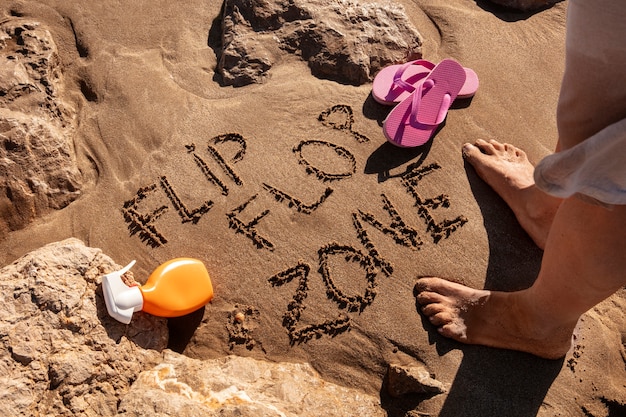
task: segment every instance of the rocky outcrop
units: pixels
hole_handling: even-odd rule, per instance
[[[136,313],[130,325],[126,326],[108,317],[98,280],[101,275],[120,268],[99,250],[87,247],[77,240],[72,239],[50,245],[25,256],[0,270],[0,389],[0,416],[66,416],[89,415],[110,416],[116,414],[118,403],[141,372],[154,366],[161,360],[161,351],[166,348],[168,337],[166,321],[141,313]]]
[[[279,417],[355,416],[368,417],[387,416],[376,398],[354,390],[323,381],[310,365],[294,363],[274,363],[247,358],[231,356],[219,359],[202,361],[167,352],[164,361],[152,370],[142,373],[120,405],[120,415],[130,417],[151,415],[188,417],[195,416],[218,417],[231,416]]]
[[[0,270],[0,415],[5,416],[223,416],[317,416],[321,415],[377,417],[386,415],[376,398],[358,391],[326,382],[307,364],[273,363],[235,356],[203,361],[189,358],[167,350],[168,332],[166,320],[137,312],[128,327],[107,316],[99,277],[120,268],[109,257],[73,238],[42,247]]]
[[[313,75],[347,84],[358,85],[371,81],[374,75],[383,67],[391,63],[421,57],[422,37],[409,20],[401,7],[388,4],[361,3],[355,0],[224,0],[222,51],[218,66],[225,85],[241,86],[264,81],[273,65],[280,59],[281,52],[295,54],[307,62]]]
[[[8,231],[21,229],[35,218],[53,210],[63,208],[80,195],[82,180],[76,161],[73,142],[74,124],[74,111],[65,107],[61,98],[63,91],[63,80],[56,46],[50,33],[37,22],[14,17],[0,24],[0,236]]]

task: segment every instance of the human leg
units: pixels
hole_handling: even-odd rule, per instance
[[[547,358],[560,358],[569,350],[571,336],[580,315],[626,284],[626,265],[623,232],[626,228],[626,205],[621,201],[609,208],[583,200],[573,193],[560,200],[541,192],[530,178],[534,177],[532,166],[517,148],[495,142],[477,141],[476,146],[464,145],[464,155],[477,171],[510,205],[522,225],[540,246],[545,235],[545,249],[539,276],[530,289],[509,293],[477,290],[437,278],[422,278],[416,285],[416,298],[423,312],[443,335],[462,342],[523,351]],[[570,0],[569,9],[565,72],[557,115],[559,138],[558,150],[570,150],[594,135],[597,143],[622,139],[609,130],[626,117],[626,47],[623,40],[626,35],[626,3],[618,0],[602,0],[592,4],[583,0]],[[582,185],[597,185],[604,191],[607,184],[618,193],[610,200],[623,201],[623,166],[620,159],[613,159],[612,167],[620,168],[618,172],[605,172]],[[551,199],[555,208],[551,221],[549,211],[543,211],[543,227],[535,228],[528,207],[534,204],[536,209]],[[624,150],[612,152],[612,158],[623,158]],[[583,172],[576,167],[565,171]],[[579,163],[573,158],[565,164]],[[609,136],[597,141],[607,131]]]
[[[565,64],[565,68],[557,111],[557,125],[559,136],[559,142],[563,150],[568,149],[585,140],[606,127],[626,117],[626,41],[626,25],[626,5],[623,0],[599,0],[592,2],[585,0],[570,0],[568,7]]]
[[[623,255],[626,250],[626,244],[620,231],[626,230],[626,206],[615,206],[610,210],[574,197],[564,200],[558,209],[546,247],[539,276],[533,286],[528,289],[511,293],[482,290],[477,290],[438,278],[421,278],[416,285],[416,299],[423,312],[442,335],[464,343],[511,349],[531,353],[544,358],[559,358],[566,354],[570,346],[571,336],[579,317],[586,311],[612,294],[626,284],[626,260]]]
[[[560,137],[555,151],[570,149],[610,125],[626,117],[626,43],[622,40],[626,39],[626,7],[622,0],[602,0],[598,2],[589,2],[585,0],[571,0],[568,10],[565,71],[557,111],[557,126]],[[561,199],[549,195],[537,188],[533,179],[533,167],[528,161],[524,152],[510,145],[478,140],[474,145],[468,144],[463,145],[463,155],[474,167],[479,175],[500,195],[514,212],[518,221],[540,248],[544,248],[549,229]]]

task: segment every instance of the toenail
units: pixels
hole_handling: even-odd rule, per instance
[[[469,143],[465,143],[462,148],[463,153],[465,153],[469,152],[474,149],[474,145],[473,145]]]

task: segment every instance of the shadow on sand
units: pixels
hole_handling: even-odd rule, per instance
[[[544,6],[530,11],[520,11],[498,5],[486,0],[476,0],[476,3],[479,7],[506,22],[514,22],[528,19],[536,14],[551,8],[556,4],[561,2],[564,0],[552,0]]]
[[[453,349],[463,349],[463,358],[440,413],[438,417],[484,417],[488,416],[535,417],[550,387],[562,368],[564,360],[548,360],[524,353],[478,346],[464,345],[440,336],[434,327],[422,316],[423,327],[429,332],[429,343],[435,344],[439,355],[443,355]],[[472,191],[481,209],[489,243],[489,260],[484,288],[492,290],[513,291],[531,286],[539,271],[542,253],[518,224],[512,212],[500,197],[479,178],[471,166],[466,163],[466,170]]]
[[[439,417],[464,416],[491,416],[532,417],[536,416],[548,390],[562,368],[563,360],[548,360],[524,353],[478,346],[462,346],[464,355]],[[531,286],[538,274],[540,268],[542,253],[518,224],[512,212],[501,198],[486,184],[477,175],[472,167],[466,163],[466,171],[472,191],[481,210],[489,244],[489,260],[485,285],[486,290],[514,291]],[[434,339],[441,338],[429,324]],[[446,346],[454,342],[447,341]]]

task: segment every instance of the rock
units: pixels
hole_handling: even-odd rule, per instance
[[[0,414],[4,416],[66,416],[85,415],[112,416],[116,414],[118,403],[141,372],[151,368],[161,360],[161,351],[167,347],[168,333],[166,321],[143,313],[135,313],[131,325],[126,326],[110,318],[107,313],[99,283],[99,276],[120,268],[98,249],[89,248],[76,239],[67,240],[48,245],[21,258],[0,270],[0,370]]]
[[[411,393],[422,394],[441,394],[447,391],[443,384],[432,377],[429,371],[424,365],[420,365],[408,366],[390,365],[388,371],[387,389],[390,395],[394,397],[399,397],[405,394]]]
[[[360,3],[355,0],[274,0],[255,1],[249,0],[225,0],[223,20],[222,51],[218,66],[225,85],[239,86],[263,82],[272,66],[280,59],[281,51],[297,55],[307,62],[314,76],[354,85],[360,85],[372,80],[374,75],[386,65],[421,57],[422,37],[408,19],[403,8],[389,4]]]
[[[62,100],[63,80],[56,46],[49,32],[36,22],[25,19],[13,18],[0,23],[0,209],[0,234],[23,228],[35,218],[53,210],[63,208],[79,196],[82,182],[74,151],[73,136],[75,128],[74,111],[66,106]]]
[[[232,356],[220,359],[199,361],[167,351],[164,362],[150,370],[142,373],[120,405],[120,415],[125,417],[138,416],[188,416],[225,417],[234,416],[277,417],[358,416],[363,417],[386,416],[386,412],[380,407],[378,399],[358,391],[323,381],[309,364],[287,363],[272,363],[248,358]]]
[[[512,9],[523,11],[527,11],[534,10],[550,6],[563,0],[491,0],[493,3]]]

